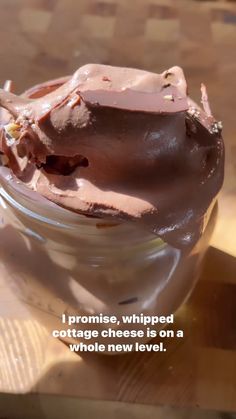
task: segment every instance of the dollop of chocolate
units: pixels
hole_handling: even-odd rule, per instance
[[[0,90],[1,123],[0,151],[7,157],[9,166],[15,175],[31,188],[57,204],[82,214],[121,220],[136,221],[175,247],[193,246],[203,233],[207,220],[223,182],[224,168],[224,148],[221,132],[221,124],[216,121],[211,114],[205,86],[202,85],[203,110],[187,96],[187,85],[181,68],[173,67],[159,75],[141,70],[94,64],[90,64],[80,68],[71,76],[43,83],[30,89],[20,96],[15,95],[7,89]]]

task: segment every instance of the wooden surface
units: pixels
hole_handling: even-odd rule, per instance
[[[178,408],[166,406],[160,406],[142,405],[137,403],[133,404],[121,402],[99,401],[93,401],[86,399],[82,399],[70,397],[61,397],[46,395],[39,396],[34,394],[23,395],[11,395],[5,394],[1,396],[1,410],[3,418],[18,419],[64,419],[66,414],[66,419],[73,419],[77,418],[82,419],[92,418],[101,419],[189,419],[236,419],[236,414],[233,413],[212,411],[195,408]],[[16,410],[18,413],[16,417]]]
[[[182,342],[172,341],[165,354],[139,353],[120,356],[106,356],[91,354],[81,357],[71,353],[63,343],[50,337],[47,331],[32,318],[26,306],[22,306],[5,284],[0,273],[0,392],[14,394],[30,392],[37,393],[42,401],[43,394],[56,395],[139,404],[162,405],[231,411],[236,411],[236,192],[236,125],[235,121],[236,61],[236,3],[227,1],[137,0],[133,1],[119,0],[90,1],[84,0],[1,0],[0,30],[1,38],[0,54],[1,58],[0,79],[13,78],[19,90],[39,81],[71,72],[80,65],[90,61],[140,67],[158,72],[175,63],[184,67],[192,96],[198,101],[200,81],[206,82],[214,112],[219,119],[223,120],[226,149],[226,174],[224,187],[220,197],[220,215],[212,243],[213,247],[208,252],[202,276],[189,302],[179,311],[177,324],[185,330],[185,338]],[[168,411],[169,418],[194,417],[189,412]],[[11,403],[0,398],[0,417],[7,414],[1,407]],[[195,417],[206,418],[202,411]],[[227,418],[232,416],[217,415],[213,417]],[[165,409],[163,414],[155,417],[167,417]]]
[[[236,259],[212,247],[208,252],[202,276],[189,302],[178,311],[176,327],[185,330],[185,338],[168,344],[166,353],[134,353],[116,356],[108,356],[93,354],[86,354],[81,357],[70,352],[65,344],[49,336],[48,332],[31,317],[27,306],[22,306],[2,280],[0,299],[1,314],[0,323],[0,391],[12,394],[30,392],[41,394],[71,396],[88,399],[118,401],[154,405],[163,405],[183,407],[197,407],[208,409],[236,411],[236,329],[235,324],[236,304],[235,277]]]

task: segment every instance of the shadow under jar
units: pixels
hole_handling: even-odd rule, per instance
[[[204,233],[198,243],[190,250],[180,250],[165,243],[158,237],[143,230],[134,223],[115,224],[109,221],[83,216],[64,209],[54,204],[27,188],[13,177],[7,168],[0,167],[0,244],[0,262],[5,273],[4,278],[20,299],[24,301],[33,312],[34,316],[41,321],[50,329],[67,329],[67,325],[61,322],[62,314],[71,315],[95,315],[101,314],[118,316],[137,314],[165,316],[175,312],[186,299],[193,289],[197,279],[201,262],[215,224],[217,210],[215,205]],[[108,328],[125,330],[146,329],[142,324],[123,324],[119,325],[109,324],[85,324],[73,325],[78,329],[95,329],[100,331]],[[138,338],[113,338],[105,340],[105,343],[134,343]],[[72,343],[78,343],[78,339],[64,339]],[[140,344],[151,339],[139,338]],[[92,340],[79,339],[88,345]],[[93,340],[104,343],[101,337]]]

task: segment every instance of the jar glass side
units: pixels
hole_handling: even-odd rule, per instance
[[[47,324],[49,328],[62,328],[61,317],[63,313],[87,315],[102,313],[119,317],[126,314],[168,315],[176,311],[191,292],[196,282],[202,257],[207,247],[216,217],[216,208],[212,213],[203,236],[194,248],[189,251],[185,251],[171,247],[155,236],[145,232],[131,223],[111,224],[102,228],[96,227],[100,220],[74,214],[44,200],[35,193],[30,193],[12,179],[7,180],[5,172],[5,182],[1,181],[0,196],[1,194],[0,209],[2,222],[0,232],[1,236],[1,262],[4,266],[6,279],[20,298],[32,309],[37,318]],[[128,325],[131,329],[138,326]]]

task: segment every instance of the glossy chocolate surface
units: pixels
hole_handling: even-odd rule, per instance
[[[159,75],[140,70],[91,64],[82,67],[72,76],[48,82],[31,89],[18,97],[8,91],[0,90],[0,104],[8,111],[2,111],[1,118],[2,131],[0,149],[9,159],[8,164],[16,176],[31,188],[57,204],[86,215],[135,221],[143,225],[175,247],[193,246],[203,233],[211,208],[222,185],[224,169],[224,149],[220,126],[211,115],[205,86],[201,86],[204,111],[187,97],[187,87],[183,72],[179,67],[174,67]],[[19,127],[14,139],[5,128],[14,122]]]

